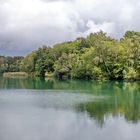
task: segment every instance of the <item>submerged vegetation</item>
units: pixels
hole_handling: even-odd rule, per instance
[[[0,57],[0,72],[18,71],[22,71],[26,72],[30,75],[36,76],[45,77],[45,75],[53,76],[59,79],[92,79],[99,80],[97,79],[124,80],[140,80],[140,33],[132,31],[127,31],[123,37],[119,40],[117,40],[107,36],[106,34],[101,31],[96,33],[92,33],[85,38],[78,38],[73,41],[56,44],[52,47],[44,46],[33,52],[29,54],[24,58],[19,56],[18,59],[11,58],[7,57]],[[14,62],[8,61],[8,60],[14,60]]]

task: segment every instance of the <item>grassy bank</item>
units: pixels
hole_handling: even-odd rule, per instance
[[[15,78],[20,77],[28,77],[28,74],[25,72],[5,72],[4,74],[3,72],[3,77],[8,77],[6,78],[11,77],[9,78],[13,77],[11,78],[17,77]]]

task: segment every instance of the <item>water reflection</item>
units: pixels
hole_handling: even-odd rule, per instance
[[[108,86],[104,87],[103,93],[107,94],[105,95],[110,95],[110,98],[108,98],[104,100],[100,100],[92,102],[82,103],[77,106],[77,110],[80,111],[86,111],[89,115],[92,118],[102,127],[109,115],[110,116],[116,117],[120,116],[123,116],[127,122],[132,123],[138,123],[140,119],[140,87],[139,82],[131,83],[127,82],[121,83],[117,82],[113,82]]]
[[[10,79],[0,78],[0,140],[33,140],[72,140],[93,140],[93,138],[97,140],[107,139],[108,140],[139,140],[140,134],[139,135],[140,125],[140,82],[129,82],[85,81],[61,81],[51,80],[29,79]]]
[[[103,100],[96,102],[92,102],[84,103],[84,104],[82,103],[77,106],[77,110],[80,111],[86,111],[89,115],[92,118],[97,121],[97,123],[102,127],[105,122],[107,117],[110,116],[116,117],[119,116],[123,116],[126,120],[126,121],[134,123],[138,123],[140,119],[140,101],[139,103],[140,94],[132,94],[134,95],[128,94],[127,94],[120,96],[121,95],[116,96],[116,95],[112,97],[107,100],[103,101]]]

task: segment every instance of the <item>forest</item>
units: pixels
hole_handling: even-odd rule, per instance
[[[96,33],[92,33],[85,38],[81,37],[75,40],[56,44],[52,47],[45,45],[27,55],[26,57],[18,56],[13,57],[7,56],[0,56],[0,73],[8,72],[12,72],[23,71],[27,73],[32,76],[43,77],[51,75],[58,79],[75,79],[98,80],[140,80],[140,32],[131,31],[127,31],[122,38],[118,40],[111,37],[102,31]]]
[[[22,56],[13,56],[15,57],[9,56],[0,56],[0,73],[9,72],[18,72],[22,69],[20,69],[21,61],[22,61],[24,57]]]

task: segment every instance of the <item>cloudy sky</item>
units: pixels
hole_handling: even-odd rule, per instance
[[[58,42],[67,41],[75,39],[76,37],[85,36],[92,32],[96,32],[102,30],[112,37],[119,38],[123,35],[126,30],[131,30],[140,31],[140,15],[139,17],[140,9],[140,0],[0,0],[0,55],[25,55],[30,52],[36,49],[43,44],[52,45]]]

